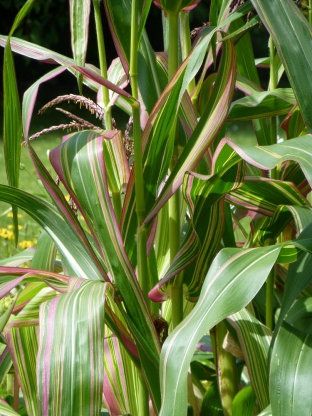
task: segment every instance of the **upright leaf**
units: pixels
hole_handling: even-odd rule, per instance
[[[273,416],[295,416],[299,415],[306,416],[310,416],[312,411],[312,397],[310,393],[310,387],[312,380],[312,376],[310,370],[310,364],[312,357],[312,335],[298,330],[285,322],[284,322],[275,341],[273,349],[270,370],[270,397]]]
[[[71,43],[75,64],[79,66],[84,66],[86,58],[88,40],[89,18],[90,14],[91,0],[69,0],[70,12]],[[82,76],[80,73],[78,76],[78,85],[81,93],[82,83]]]
[[[312,29],[307,20],[299,9],[292,0],[251,0],[263,23],[273,38],[277,50],[282,61],[289,80],[293,89],[304,120],[309,132],[312,132],[312,118],[310,110],[310,98],[312,94],[312,81],[310,76],[312,69],[312,40],[311,33]]]

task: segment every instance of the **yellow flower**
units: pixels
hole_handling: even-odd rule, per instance
[[[12,239],[14,234],[13,233],[13,232],[5,228],[0,228],[0,237],[1,237],[5,239]]]
[[[7,217],[11,217],[12,218],[13,217],[13,213],[11,212],[10,211],[7,215]],[[23,215],[22,214],[18,214],[18,218],[23,218]]]
[[[9,230],[10,229],[13,229],[13,225],[8,225]],[[18,229],[21,230],[23,227],[24,226],[18,225]]]
[[[23,249],[25,249],[33,245],[33,241],[29,240],[25,240],[21,241],[18,245]]]

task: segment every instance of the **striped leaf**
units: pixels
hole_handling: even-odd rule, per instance
[[[101,282],[87,281],[83,279],[74,279],[72,283],[70,292],[43,303],[40,310],[40,324],[39,346],[37,366],[37,371],[39,406],[39,415],[54,414],[63,415],[99,415],[102,405],[104,337],[104,310],[106,291],[114,290],[109,284]]]
[[[10,43],[10,37],[5,47],[4,54],[3,77],[4,108],[3,125],[3,136],[4,154],[6,173],[9,185],[18,187],[20,166],[21,151],[22,129],[20,104],[17,84],[16,80],[14,63]],[[17,207],[13,204],[12,206],[14,231],[15,240],[17,245],[18,233],[18,226]]]
[[[279,205],[289,205],[308,206],[307,200],[299,193],[297,188],[291,183],[284,181],[274,180],[258,177],[247,177],[242,187],[234,191],[228,196],[228,200],[233,204],[244,207],[249,210],[257,212],[267,216],[272,216]]]
[[[260,322],[246,309],[244,309],[234,314],[230,315],[227,319],[236,331],[248,370],[252,386],[257,399],[258,404],[261,410],[265,408],[270,403],[269,394],[269,387],[267,382],[268,378],[268,367],[267,365],[269,353],[269,349],[272,336],[272,332]]]
[[[6,403],[4,399],[0,398],[0,407],[1,415],[4,416],[19,416],[19,413],[16,412]]]
[[[272,117],[280,115],[288,114],[296,102],[293,93],[291,89],[278,89],[270,91],[256,93],[237,100],[232,103],[227,119],[228,122],[255,119],[268,117]]]
[[[55,242],[62,257],[63,262],[70,274],[95,280],[103,280],[103,271],[105,277],[105,272],[93,252],[81,226],[79,224],[75,218],[75,230],[63,219],[57,209],[47,201],[17,189],[5,186],[0,184],[0,200],[10,203],[13,203],[25,211],[37,222],[43,227]],[[74,216],[69,208],[67,203],[59,188],[54,187],[56,194],[61,200],[60,204],[64,206],[71,221]],[[52,179],[51,184],[55,185]]]
[[[12,366],[12,360],[11,355],[10,355],[8,346],[6,346],[2,352],[0,356],[0,380],[1,384],[3,383]]]
[[[6,332],[10,352],[14,365],[14,369],[18,379],[29,414],[38,415],[38,410],[36,368],[36,361],[38,350],[38,339],[36,327],[39,321],[39,308],[41,303],[56,296],[56,292],[47,287],[46,283],[36,283],[34,282],[27,285],[18,296],[18,301],[16,302],[14,312],[21,311],[11,319]],[[34,268],[41,268],[48,271],[53,271],[56,252],[55,245],[48,234],[43,233],[38,240],[38,247],[31,264]]]
[[[138,387],[138,381],[135,368],[131,362],[122,350],[116,337],[112,334],[108,334],[105,339],[104,344],[104,378],[103,393],[105,406],[109,411],[111,416],[118,416],[121,414],[138,414],[136,394]]]
[[[159,76],[156,61],[156,57],[144,29],[146,17],[151,1],[138,0],[138,6],[140,14],[139,19],[139,31],[140,41],[138,45],[139,52],[138,57],[138,83],[140,94],[141,109],[144,114],[144,120],[150,114],[165,85]],[[106,0],[104,4],[110,29],[114,42],[117,53],[127,74],[129,73],[130,53],[131,23],[131,0]]]
[[[220,146],[222,146],[226,143],[232,147],[237,152],[240,157],[252,165],[258,167],[259,169],[270,170],[272,169],[284,161],[291,160],[297,162],[300,166],[311,187],[312,185],[312,171],[310,162],[312,154],[312,143],[310,135],[305,135],[298,138],[293,139],[277,144],[269,146],[247,146],[235,144],[235,143],[228,139],[224,139],[220,142]]]
[[[32,246],[22,251],[17,254],[2,260],[0,260],[0,266],[16,267],[25,263],[29,262],[33,257],[35,250]]]
[[[182,183],[185,171],[191,170],[195,167],[221,128],[223,123],[226,119],[235,84],[235,54],[234,47],[231,41],[225,41],[223,44],[223,52],[219,70],[210,102],[185,147],[154,206],[147,215],[145,222],[149,222],[158,211]],[[191,64],[186,67],[188,60],[187,58],[173,78],[174,85],[170,97],[162,108],[155,122],[158,129],[162,127],[166,117],[173,118],[175,109],[171,103],[172,98],[178,104],[181,98],[188,81],[192,79],[197,71],[197,65],[201,63],[208,45],[214,32],[209,32],[193,50],[194,55],[190,54],[189,57],[192,57]],[[185,75],[182,83],[179,77],[184,71],[185,66]],[[147,179],[147,186],[152,192],[151,186],[149,188],[148,183],[152,183],[149,175]],[[149,160],[150,165],[155,158],[150,153]],[[161,114],[164,114],[160,124],[158,120]],[[163,178],[158,178],[159,172],[157,168],[157,182]],[[169,163],[172,154],[169,151],[168,160]],[[163,166],[163,170],[168,169],[168,164]],[[166,109],[170,102],[171,109]],[[176,95],[172,93],[175,91],[180,94]],[[155,163],[152,169],[156,169]],[[151,205],[147,203],[147,209]],[[153,135],[153,139],[158,136]],[[146,171],[150,172],[150,168]]]
[[[31,120],[39,88],[42,83],[48,81],[57,76],[63,72],[68,68],[65,67],[59,67],[54,69],[46,74],[40,78],[30,87],[26,90],[23,96],[22,111],[22,117],[24,137],[26,140],[28,139]]]
[[[187,372],[196,344],[203,334],[223,319],[246,306],[259,290],[276,260],[282,247],[278,246],[244,250],[234,249],[224,249],[217,255],[210,268],[204,283],[199,300],[194,309],[170,335],[165,342],[161,355],[161,379],[162,403],[161,416],[170,415],[185,416],[187,408],[187,380]]]
[[[88,42],[89,20],[90,14],[91,0],[70,0],[69,3],[70,19],[71,41],[71,45],[75,64],[80,66],[84,66],[86,58],[87,48]],[[82,78],[81,74],[78,78],[78,86],[81,93],[82,86]]]
[[[164,300],[167,289],[167,284],[172,277],[196,260],[185,272],[183,276],[184,283],[188,290],[187,298],[194,300],[198,297],[205,276],[208,270],[209,266],[219,247],[224,229],[224,198],[227,193],[241,186],[244,173],[244,164],[238,163],[239,159],[230,147],[224,148],[220,152],[216,152],[213,161],[212,174],[206,177],[192,173],[186,173],[184,179],[183,190],[183,194],[188,206],[188,211],[190,215],[190,222],[179,251],[169,269],[164,277],[150,293],[149,296],[152,300],[157,301]]]
[[[73,68],[75,62],[73,59],[60,54],[38,45],[33,44],[24,40],[18,38],[12,37],[10,40],[12,51],[36,60],[43,61],[50,63],[57,63],[66,66],[71,73],[75,74],[75,70]],[[93,90],[97,92],[99,88],[99,84],[97,82],[84,79],[84,83]],[[85,67],[100,75],[100,70],[90,64],[86,64]],[[5,47],[8,37],[6,36],[0,35],[0,46]]]
[[[107,131],[103,132],[102,136],[105,140],[103,142],[103,148],[109,188],[112,193],[121,193],[126,186],[128,182],[130,173],[129,164],[125,152],[121,131],[117,130]]]
[[[263,23],[273,38],[277,50],[293,90],[308,131],[312,131],[312,118],[309,109],[310,101],[310,97],[312,93],[312,81],[310,75],[312,68],[311,33],[311,27],[301,12],[296,6],[292,0],[272,0],[269,2],[265,0],[251,0]]]
[[[153,376],[158,367],[159,353],[159,341],[153,323],[133,269],[125,252],[119,226],[111,203],[107,185],[106,163],[103,157],[103,138],[95,133],[84,131],[73,135],[60,146],[51,152],[51,161],[60,179],[73,199],[79,210],[83,214],[95,240],[99,244],[98,248],[107,268],[109,276],[117,286],[123,301],[127,314],[123,311],[125,319],[136,341],[140,356],[152,397],[156,407],[159,405],[159,381]]]

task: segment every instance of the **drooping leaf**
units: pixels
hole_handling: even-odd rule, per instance
[[[278,116],[279,115],[287,114],[292,108],[295,103],[295,99],[291,89],[277,89],[275,90],[256,93],[237,100],[232,103],[227,119],[228,122],[243,120],[247,120]]]
[[[47,201],[35,196],[14,188],[3,185],[0,185],[0,200],[9,203],[13,203],[25,211],[43,227],[55,242],[60,252],[63,256],[64,260],[67,259],[66,268],[70,270],[72,275],[84,277],[88,279],[103,280],[103,274],[104,270],[99,271],[102,267],[93,252],[93,256],[89,241],[83,235],[82,227],[79,232],[83,238],[81,242],[76,228],[75,232],[64,220],[54,206]],[[64,199],[64,204],[67,204]]]
[[[107,184],[106,162],[103,157],[103,138],[96,133],[85,131],[73,135],[60,146],[51,152],[51,161],[59,177],[87,222],[95,240],[111,279],[116,285],[122,298],[127,314],[123,312],[124,318],[131,330],[135,339],[142,362],[143,371],[145,371],[147,380],[150,386],[150,391],[156,407],[159,405],[159,387],[158,380],[153,376],[158,367],[159,353],[159,341],[153,323],[133,269],[125,252],[120,230],[110,199]]]
[[[48,81],[54,77],[60,74],[66,70],[64,66],[54,69],[40,78],[30,87],[26,90],[23,97],[22,110],[22,119],[23,125],[24,137],[27,141],[29,134],[29,130],[35,104],[39,88],[42,83]]]
[[[177,415],[182,416],[186,415],[186,389],[186,376],[189,364],[197,342],[204,333],[227,316],[243,308],[255,295],[261,287],[277,258],[282,247],[278,246],[244,250],[234,249],[224,249],[217,255],[210,268],[204,283],[199,300],[194,309],[170,335],[164,344],[161,355],[161,377],[162,403],[161,416]]]
[[[287,160],[292,160],[298,162],[311,187],[312,183],[312,171],[310,163],[312,152],[312,141],[310,135],[305,135],[298,138],[293,139],[273,145],[267,146],[253,146],[239,145],[230,140],[225,138],[220,142],[219,146],[224,146],[226,143],[232,147],[244,160],[260,169],[271,170],[280,163]]]

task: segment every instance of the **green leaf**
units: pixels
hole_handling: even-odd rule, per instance
[[[55,242],[66,264],[67,270],[71,271],[71,274],[89,279],[99,280],[103,280],[103,276],[101,275],[104,271],[96,267],[97,260],[93,252],[93,260],[90,255],[90,245],[86,237],[84,242],[80,239],[76,228],[75,232],[69,223],[64,221],[57,209],[47,201],[17,189],[0,184],[0,200],[9,203],[15,204],[26,212],[37,222],[43,227]],[[64,198],[63,203],[66,207],[67,203]],[[79,232],[83,232],[81,227]]]
[[[310,98],[312,94],[312,81],[310,76],[312,69],[311,28],[308,22],[299,9],[292,0],[273,0],[269,1],[263,0],[251,0],[263,23],[273,38],[277,50],[282,61],[289,80],[292,87],[306,125],[307,125],[308,131],[312,131],[312,118],[310,110]]]
[[[218,146],[223,146],[225,142],[230,145],[244,160],[260,169],[270,170],[277,166],[280,163],[287,160],[292,160],[298,162],[302,169],[306,178],[312,187],[312,170],[310,161],[312,156],[312,143],[310,135],[305,135],[298,138],[293,139],[277,144],[269,146],[244,146],[235,144],[234,142],[228,139],[223,139]]]
[[[312,411],[312,397],[310,393],[310,387],[312,380],[312,375],[310,369],[310,363],[312,359],[312,335],[299,331],[285,322],[280,329],[274,344],[272,355],[270,370],[270,379],[269,381],[272,412],[274,416],[295,416],[299,415],[306,416],[310,416]]]
[[[71,43],[75,64],[79,66],[84,66],[85,64],[87,50],[88,40],[89,21],[91,0],[69,0],[70,17]],[[78,86],[81,94],[82,82],[82,77],[79,73],[78,80]]]
[[[286,89],[278,89],[270,91],[260,92],[252,94],[237,100],[232,103],[227,119],[228,122],[239,121],[269,117],[272,117],[289,113],[296,102],[292,90],[284,88]]]
[[[235,397],[233,401],[232,410],[232,415],[235,416],[252,416],[255,414],[256,402],[256,397],[253,390],[251,386],[250,386],[243,388]]]
[[[234,47],[231,41],[225,41],[223,44],[223,51],[221,63],[210,102],[185,147],[155,204],[146,216],[145,223],[149,222],[174,192],[178,189],[182,182],[185,171],[194,169],[221,128],[224,121],[227,115],[235,84],[235,54]],[[170,83],[174,83],[174,87],[173,91],[177,89],[180,94],[176,97],[170,94],[170,99],[175,101],[180,100],[189,81],[193,78],[197,71],[197,66],[201,63],[203,58],[202,53],[206,51],[207,44],[210,40],[214,32],[210,32],[198,45],[198,49],[193,48],[194,58],[190,61],[190,65],[186,67],[182,85],[179,87],[180,80],[178,77],[183,71],[188,61],[186,59]],[[171,103],[167,100],[166,104],[171,104],[170,113],[164,106],[161,112],[164,114],[161,125],[157,119],[158,134],[162,133],[162,127],[165,122],[165,117],[172,117],[174,109]],[[148,190],[154,192],[150,175],[146,178]],[[145,171],[150,173],[151,169],[156,169],[155,162],[154,166]],[[157,174],[158,181],[163,178],[158,178],[159,172],[157,168]],[[157,109],[158,114],[157,118],[160,117],[159,109]],[[163,166],[163,170],[167,169],[169,166]],[[159,152],[160,149],[155,149],[154,152]],[[156,155],[149,161],[155,160]],[[147,204],[148,209],[151,204]],[[152,137],[155,140],[157,136]]]
[[[5,401],[4,399],[0,398],[0,407],[1,415],[4,416],[20,416],[19,413],[15,412]]]
[[[22,130],[21,113],[18,89],[16,80],[14,63],[10,43],[10,37],[5,47],[4,56],[3,77],[4,99],[3,136],[4,154],[6,173],[9,185],[18,187],[20,166],[21,150]],[[14,233],[16,244],[18,237],[18,219],[16,206],[12,206],[13,215]]]
[[[203,334],[227,316],[236,312],[246,306],[259,290],[267,277],[281,250],[280,246],[267,247],[246,250],[232,249],[224,249],[217,255],[210,268],[204,283],[199,300],[194,309],[170,335],[163,346],[161,357],[161,380],[162,402],[161,416],[185,416],[187,404],[186,397],[187,386],[186,377],[190,361],[194,351],[196,344]]]
[[[212,172],[210,176],[197,175],[194,173],[186,173],[184,177],[183,189],[183,195],[188,205],[188,210],[190,217],[190,221],[179,250],[169,269],[163,278],[154,289],[150,292],[149,296],[152,300],[157,301],[164,300],[168,281],[191,263],[195,261],[184,273],[183,277],[183,281],[188,291],[187,295],[188,299],[195,300],[198,296],[205,276],[212,260],[219,248],[224,228],[224,198],[226,194],[241,186],[245,171],[243,163],[238,163],[239,159],[230,147],[226,147],[220,152],[215,153],[212,164]]]

